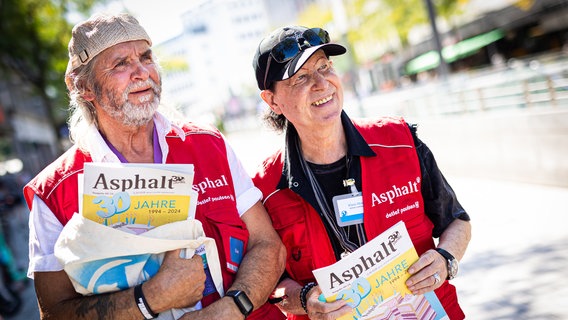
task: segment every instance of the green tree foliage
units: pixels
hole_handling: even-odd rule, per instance
[[[355,5],[349,6],[351,17],[360,17],[360,30],[365,30],[364,34],[355,30],[351,32],[358,34],[351,36],[353,40],[361,39],[369,35],[374,35],[376,40],[384,39],[390,35],[387,31],[395,30],[400,42],[403,47],[408,45],[408,40],[409,34],[413,28],[429,23],[425,0],[346,0],[349,2],[354,2]],[[459,14],[462,7],[470,1],[468,0],[432,0],[438,16],[448,21],[454,16]]]
[[[377,48],[377,46],[384,46],[385,42],[392,43],[392,37],[398,38],[394,42],[403,47],[407,46],[409,34],[413,28],[424,25],[429,24],[425,0],[342,0],[349,25],[347,33],[347,39],[355,49],[354,53],[359,63],[371,58],[365,53],[386,51],[386,48]],[[334,18],[329,7],[323,7],[315,4],[308,7],[298,19],[299,23],[312,26],[318,25],[323,26],[333,24]],[[453,17],[460,14],[463,7],[470,0],[432,0],[439,17],[448,21]],[[338,35],[335,35],[337,41]]]
[[[313,27],[324,26],[330,23],[333,19],[333,15],[331,9],[332,8],[324,7],[316,3],[312,3],[305,8],[298,18],[297,24],[308,27]],[[278,25],[274,28],[279,27]]]
[[[384,0],[386,11],[387,9],[388,15],[387,22],[395,27],[401,42],[404,46],[408,44],[408,37],[409,33],[413,27],[427,23],[427,14],[425,8],[424,0]]]
[[[159,58],[159,63],[162,70],[166,73],[171,73],[182,72],[189,71],[190,67],[187,61],[184,57],[180,56],[176,56],[168,55],[158,50],[157,49],[156,56],[161,58]]]
[[[433,0],[436,6],[437,14],[447,20],[450,20],[454,16],[459,15],[463,13],[462,11],[465,5],[469,3],[470,0]]]
[[[52,106],[66,106],[66,91],[63,78],[68,59],[67,50],[67,45],[70,38],[72,25],[66,19],[70,12],[86,14],[96,3],[106,2],[104,0],[0,0],[0,66],[3,70],[17,74],[20,78],[31,86],[42,99],[48,111],[49,120],[58,135],[57,127],[65,121],[63,108],[55,108]]]

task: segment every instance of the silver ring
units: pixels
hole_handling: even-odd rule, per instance
[[[441,279],[438,273],[437,272],[433,274],[434,279],[434,283],[435,285],[439,283],[440,281],[441,283]]]

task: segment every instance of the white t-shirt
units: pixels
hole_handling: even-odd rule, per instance
[[[62,271],[63,267],[54,256],[54,247],[63,226],[49,208],[39,197],[35,196],[29,218],[29,260],[28,277],[33,278],[33,273],[37,271]],[[231,147],[226,142],[227,156],[237,199],[237,209],[240,215],[244,213],[260,200],[262,196],[260,190],[253,185],[252,181]],[[94,162],[121,162],[108,146],[96,128],[92,126],[85,138],[91,155]],[[160,147],[162,152],[162,163],[167,157],[169,149],[165,139],[166,134],[172,130],[185,140],[185,135],[182,129],[169,121],[162,115],[158,113],[154,116],[154,121],[158,134]]]

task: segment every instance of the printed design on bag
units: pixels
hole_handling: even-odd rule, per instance
[[[115,257],[93,261],[85,263],[82,267],[71,272],[70,276],[74,279],[89,291],[96,294],[127,289],[138,283],[129,283],[128,278],[128,274],[133,270],[140,270],[140,275],[142,282],[148,280],[157,273],[160,266],[160,260],[157,255],[146,254],[141,255],[125,256],[119,258]]]

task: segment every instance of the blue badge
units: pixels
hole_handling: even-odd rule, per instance
[[[363,200],[361,192],[356,192],[358,193],[354,193],[339,195],[332,198],[335,214],[338,225],[342,227],[352,225],[363,223],[364,214],[363,213]]]
[[[233,237],[230,237],[230,261],[239,266],[243,258],[244,254],[244,241]]]

